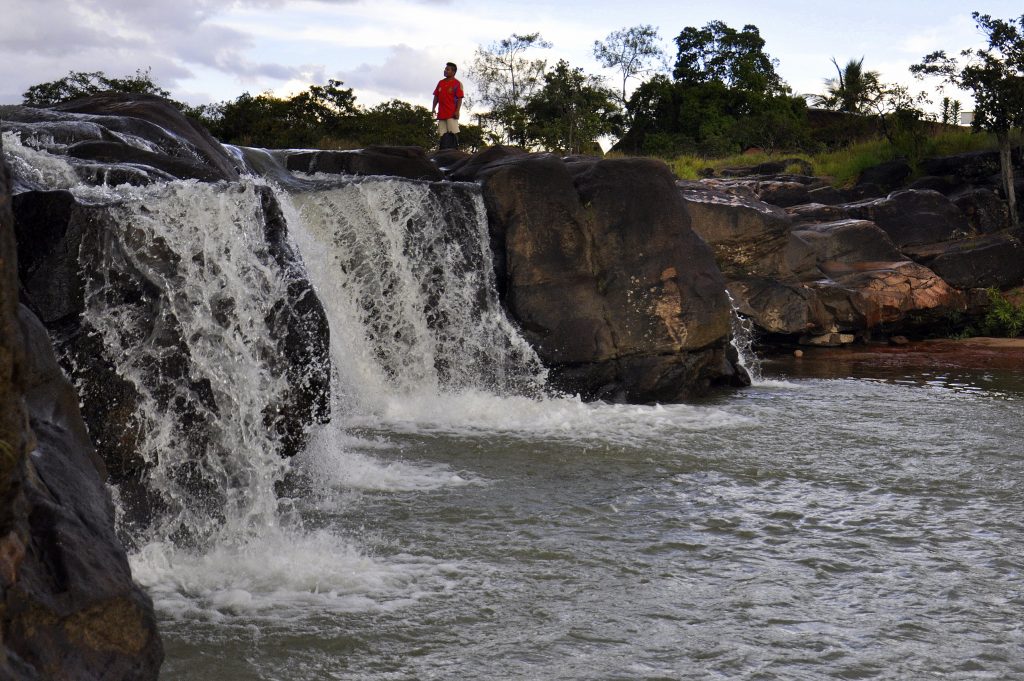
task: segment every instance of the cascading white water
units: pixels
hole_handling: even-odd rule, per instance
[[[268,267],[259,180],[217,184],[173,182],[141,187],[84,187],[64,158],[26,147],[5,135],[5,153],[29,187],[70,189],[81,201],[102,204],[109,219],[87,293],[86,322],[100,335],[107,359],[142,395],[136,415],[141,455],[155,465],[145,485],[164,500],[157,522],[132,533],[131,570],[169,622],[180,622],[173,640],[187,639],[195,624],[245,622],[245,636],[266,626],[323,637],[322,613],[386,611],[461,589],[479,570],[472,562],[416,551],[376,555],[373,536],[338,521],[363,490],[401,493],[491,484],[474,471],[431,460],[405,460],[396,453],[395,436],[475,438],[580,443],[592,447],[673,445],[682,433],[744,426],[750,419],[709,407],[583,404],[578,398],[544,396],[545,373],[535,354],[503,314],[495,289],[484,206],[476,186],[381,179],[296,178],[287,195],[274,190],[329,319],[335,379],[331,426],[316,429],[307,452],[293,460],[282,459],[278,437],[265,421],[264,408],[288,387],[266,360],[277,351],[265,322],[269,310],[286,300],[279,268]],[[140,300],[125,301],[117,290],[127,280],[145,282]],[[185,362],[187,370],[172,382],[160,371],[166,362]]]
[[[752,320],[740,314],[738,307],[730,292],[726,290],[731,306],[731,337],[730,342],[737,351],[740,363],[747,371],[753,382],[760,381],[762,377],[760,361],[753,349],[755,338],[755,329]]]
[[[546,376],[538,357],[504,315],[496,295],[484,206],[477,188],[469,186],[370,178],[322,189],[291,193],[293,205],[289,219],[313,281],[327,309],[332,325],[332,357],[340,378],[340,396],[343,411],[380,411],[389,400],[424,401],[475,392],[506,396],[541,396]]]
[[[97,275],[87,284],[85,322],[101,335],[104,352],[120,376],[131,382],[141,398],[135,416],[141,432],[139,456],[151,467],[145,487],[159,495],[163,508],[143,539],[185,538],[200,543],[237,537],[279,522],[273,486],[285,472],[277,434],[265,424],[265,407],[277,401],[286,389],[285,379],[271,370],[267,358],[278,352],[267,324],[272,308],[286,303],[286,282],[267,254],[260,197],[252,180],[235,185],[213,185],[194,182],[176,182],[144,188],[76,189],[81,200],[107,202],[116,228],[105,235]],[[156,296],[147,306],[125,305],[112,281],[128,272],[140,273]],[[187,374],[173,379],[161,371],[166,361],[187,360]],[[183,344],[167,343],[160,330],[174,327]],[[159,316],[154,332],[148,332],[154,310]]]

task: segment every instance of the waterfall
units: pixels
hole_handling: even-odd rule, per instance
[[[748,373],[753,382],[758,382],[762,379],[760,361],[753,349],[755,341],[755,328],[752,320],[742,315],[735,300],[727,289],[726,291],[731,307],[731,335],[730,342],[737,352],[740,364]]]
[[[159,496],[160,514],[142,538],[204,543],[254,531],[277,522],[277,501],[273,488],[287,466],[280,454],[279,435],[266,424],[266,407],[279,401],[288,385],[268,360],[278,352],[268,324],[273,308],[286,303],[286,283],[269,256],[263,230],[264,218],[259,193],[253,180],[234,185],[174,182],[143,188],[81,188],[76,192],[82,200],[108,202],[114,228],[101,236],[98,270],[86,280],[84,323],[101,336],[103,351],[120,377],[131,382],[140,398],[134,420],[139,432],[138,454],[149,468],[145,487]],[[125,278],[139,282],[141,301],[125,301]],[[186,361],[184,372],[174,368]]]
[[[476,185],[366,178],[311,190],[291,192],[289,223],[297,226],[295,234],[308,269],[332,322],[332,357],[340,378],[339,398],[344,410],[373,410],[389,399],[432,400],[472,390],[504,396],[541,396],[546,376],[534,350],[525,342],[503,313],[496,294],[485,210]]]
[[[285,190],[249,176],[238,183],[160,182],[144,186],[90,186],[77,182],[75,168],[60,156],[23,145],[17,135],[5,134],[5,151],[24,187],[69,189],[81,204],[97,207],[102,224],[79,257],[85,283],[82,328],[119,379],[129,383],[137,395],[124,426],[145,472],[142,482],[156,517],[139,527],[122,528],[134,546],[165,543],[196,547],[238,542],[294,519],[289,500],[278,498],[279,485],[292,465],[281,456],[281,437],[268,423],[268,407],[278,404],[289,387],[268,320],[287,300],[288,283],[268,252],[263,192],[274,191],[330,321],[336,417],[382,418],[394,404],[440,404],[446,399],[513,398],[529,401],[544,394],[546,374],[538,358],[504,314],[497,297],[483,200],[476,185],[373,178],[296,178]]]

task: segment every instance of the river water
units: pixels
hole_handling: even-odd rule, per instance
[[[569,399],[534,400],[466,394],[351,415],[343,428],[324,433],[285,482],[302,523],[276,528],[257,541],[198,557],[134,559],[137,577],[149,587],[161,612],[169,679],[623,679],[1020,678],[1024,673],[1024,443],[1024,372],[1019,368],[907,365],[824,357],[766,362],[753,388],[717,395],[700,404],[656,407],[581,404]]]
[[[174,513],[131,541],[133,574],[155,599],[167,653],[162,678],[172,681],[495,679],[1004,679],[1024,677],[1024,352],[986,346],[962,353],[937,345],[865,353],[829,351],[764,362],[753,386],[685,405],[639,406],[582,403],[573,398],[545,395],[543,366],[502,313],[494,287],[485,210],[477,188],[376,178],[311,185],[293,194],[274,188],[330,321],[334,374],[332,418],[302,455],[286,463],[264,425],[263,409],[285,387],[265,362],[271,331],[260,322],[281,299],[287,283],[259,257],[264,221],[255,177],[231,186],[179,182],[138,187],[83,187],[66,161],[4,135],[4,151],[19,178],[46,188],[70,188],[82,202],[108,205],[119,259],[82,265],[104,271],[150,271],[152,243],[171,253],[148,279],[185,328],[191,378],[215,385],[206,449],[192,452],[189,428],[169,416],[156,399],[141,399],[139,418],[150,426],[140,452],[158,464],[149,482]],[[87,320],[103,335],[107,357],[144,397],[163,386],[149,375],[160,344],[123,339],[140,315],[107,295],[101,281],[87,292]],[[220,517],[214,517],[168,474],[178,465],[194,466],[219,482]],[[212,313],[211,301],[229,302],[230,325]],[[196,542],[176,541],[182,526]]]

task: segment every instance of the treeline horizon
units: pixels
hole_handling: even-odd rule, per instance
[[[593,45],[597,62],[621,77],[613,89],[603,76],[589,74],[561,59],[551,66],[541,57],[549,45],[539,33],[517,35],[478,48],[471,63],[459,72],[480,92],[476,102],[485,110],[462,124],[461,145],[470,150],[491,144],[511,144],[530,149],[569,153],[600,153],[597,139],[614,138],[616,151],[668,158],[683,154],[722,157],[756,147],[770,154],[781,150],[814,153],[872,135],[888,140],[896,155],[910,156],[931,122],[958,124],[961,103],[943,98],[940,115],[927,115],[923,106],[932,103],[929,93],[882,82],[878,73],[865,67],[865,56],[841,64],[833,57],[834,76],[823,79],[823,92],[795,94],[778,73],[778,61],[771,57],[756,25],[748,24],[737,30],[718,20],[701,27],[686,26],[673,40],[676,54],[671,63],[653,26],[640,25],[615,31]],[[374,144],[436,146],[437,136],[430,110],[396,98],[368,108],[357,103],[354,91],[333,79],[289,97],[245,92],[233,100],[197,106],[173,102],[225,143],[274,148],[352,148]],[[170,99],[170,93],[154,83],[148,69],[131,76],[111,79],[101,72],[71,72],[65,78],[32,86],[23,94],[26,106],[47,106],[105,90],[151,93]],[[978,85],[958,76],[945,53],[934,53],[911,70],[916,76],[932,75],[974,91],[979,103],[996,85]],[[1012,45],[960,53],[970,64],[982,57],[1023,74],[1024,67],[1014,62],[1024,50]],[[825,135],[808,120],[808,105],[853,114],[849,130],[831,128]],[[993,39],[1020,38],[1017,19],[1005,22],[975,13],[975,21]],[[998,134],[983,106],[979,106],[981,128]],[[1020,120],[1012,117],[1002,127],[1020,128]]]

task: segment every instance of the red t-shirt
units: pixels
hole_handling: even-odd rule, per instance
[[[461,82],[454,78],[450,79],[442,79],[438,84],[433,93],[438,99],[438,103],[437,120],[443,120],[454,118],[457,108],[457,101],[464,98],[463,88]]]

